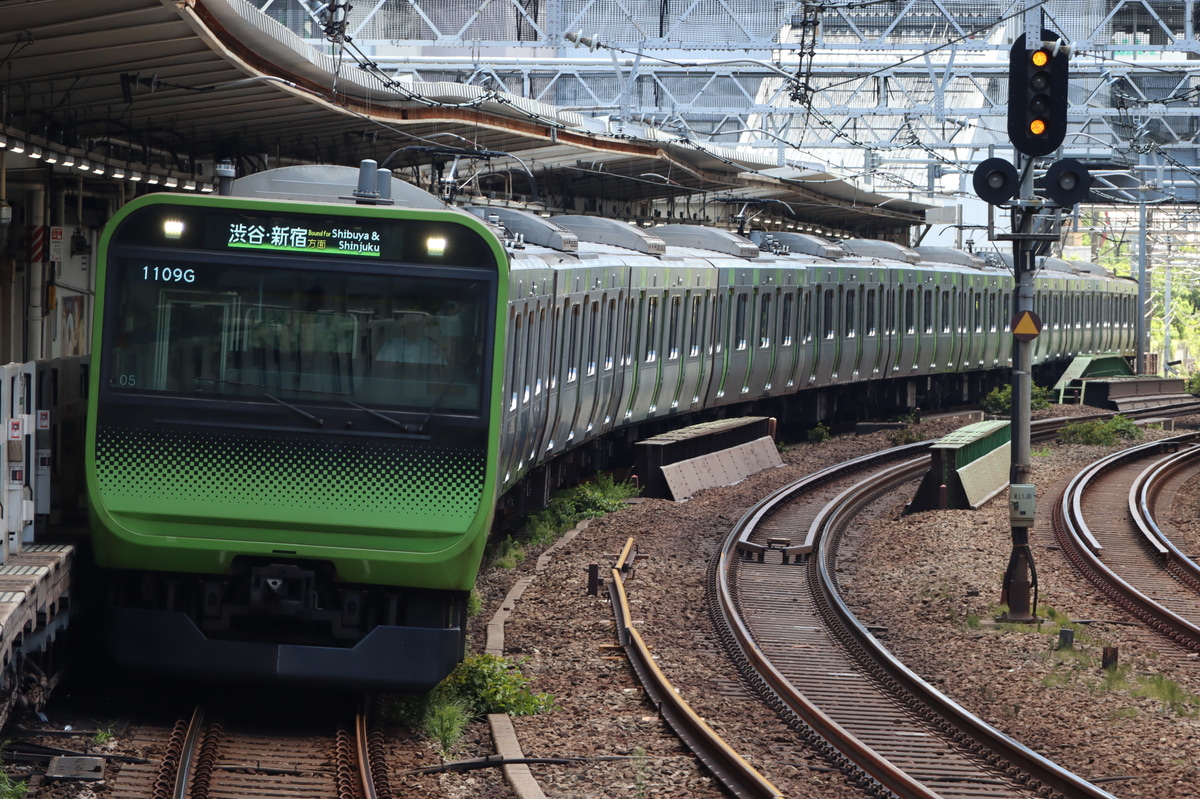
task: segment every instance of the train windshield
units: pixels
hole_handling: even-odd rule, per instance
[[[306,270],[222,262],[123,258],[113,286],[118,296],[109,300],[116,317],[107,373],[108,390],[226,399],[245,398],[295,402],[349,402],[369,406],[481,413],[491,284],[479,277],[383,274]]]

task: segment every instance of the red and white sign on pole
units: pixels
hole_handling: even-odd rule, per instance
[[[49,249],[49,260],[53,262],[60,262],[64,260],[64,228],[61,226],[50,226]]]
[[[7,428],[8,432],[7,436],[7,440],[12,441],[22,441],[24,434],[23,421],[20,417],[8,419]]]

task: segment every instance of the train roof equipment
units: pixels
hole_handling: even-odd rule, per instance
[[[815,235],[792,232],[772,232],[754,231],[751,235],[751,241],[768,241],[773,240],[786,246],[791,254],[799,254],[831,259],[838,259],[847,255],[847,251],[828,241]]]
[[[550,218],[555,222],[578,235],[580,241],[621,247],[650,255],[664,255],[666,251],[666,243],[659,237],[646,232],[629,223],[613,219],[579,215],[557,215]]]
[[[359,168],[334,165],[301,165],[277,168],[249,175],[232,181],[232,195],[259,199],[275,199],[294,200],[298,197],[319,201],[353,204],[392,204],[414,209],[446,210],[452,207],[419,187],[393,177],[389,170],[376,170],[373,161],[365,161]],[[367,175],[371,176],[368,184],[363,182]]]
[[[579,250],[579,236],[556,222],[532,212],[506,207],[478,206],[468,206],[464,209],[492,224],[502,226],[511,234],[521,237],[524,242],[553,249],[557,251],[574,253]]]
[[[760,253],[758,245],[745,237],[724,229],[695,225],[660,225],[650,229],[650,233],[659,237],[668,245],[704,249],[744,258],[757,258]]]
[[[839,246],[851,255],[869,258],[876,258],[896,260],[916,264],[921,261],[921,255],[911,248],[897,243],[879,240],[855,238],[838,242]]]
[[[928,246],[918,246],[913,249],[920,255],[923,262],[942,263],[968,266],[978,268],[983,268],[987,265],[984,258],[976,254],[948,247]]]

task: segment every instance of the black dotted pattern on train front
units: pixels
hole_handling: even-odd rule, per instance
[[[359,441],[154,430],[142,428],[108,427],[99,431],[96,447],[97,477],[104,496],[130,500],[208,502],[220,506],[286,508],[358,515],[413,513],[473,518],[481,498],[485,459],[483,451],[446,449],[430,446]]]

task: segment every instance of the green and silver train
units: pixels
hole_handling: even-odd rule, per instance
[[[89,391],[87,480],[96,564],[104,570],[106,639],[118,665],[162,674],[338,682],[348,687],[420,688],[437,682],[462,659],[467,604],[495,507],[502,329],[508,281],[506,253],[495,235],[477,217],[430,203],[420,207],[277,199],[273,195],[298,192],[316,198],[335,189],[351,196],[344,168],[297,168],[247,180],[239,196],[146,195],[124,206],[105,229],[100,245],[93,350],[99,361]]]
[[[464,651],[466,603],[494,514],[516,515],[642,436],[721,415],[767,414],[803,424],[975,400],[1010,377],[1013,278],[1002,258],[865,240],[829,241],[794,233],[740,235],[682,223],[643,229],[615,220],[579,215],[549,217],[496,204],[456,210],[389,175],[378,185],[347,167],[287,167],[234,181],[230,196],[149,195],[129,204],[111,221],[101,241],[89,420],[88,484],[97,562],[105,571],[109,647],[121,665],[154,672],[409,689],[436,684]],[[1046,258],[1036,278],[1036,310],[1046,324],[1033,350],[1034,373],[1055,374],[1078,355],[1134,351],[1137,285],[1097,267]]]

